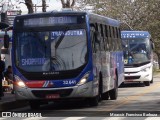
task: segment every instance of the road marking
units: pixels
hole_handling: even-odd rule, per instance
[[[160,120],[160,117],[148,117],[144,120]]]
[[[8,118],[0,118],[0,120],[3,120]]]
[[[70,117],[63,119],[64,120],[78,120],[86,118],[87,117]]]
[[[122,120],[126,118],[127,117],[108,117],[104,119],[102,120]]]
[[[41,120],[46,118],[48,117],[32,117],[23,119],[24,120]]]
[[[146,89],[140,93],[136,94],[134,94],[131,96],[129,96],[124,99],[122,99],[122,100],[117,102],[117,103],[113,105],[108,109],[105,111],[112,111],[117,108],[126,104],[130,103],[135,100],[136,100],[146,94],[151,92],[152,91],[153,91],[159,88],[160,87],[160,83],[155,85],[154,85]]]

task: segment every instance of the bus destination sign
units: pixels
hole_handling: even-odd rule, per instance
[[[70,23],[74,24],[77,23],[77,17],[73,16],[64,16],[62,17],[50,17],[36,18],[25,19],[23,24],[24,24],[25,27],[33,27],[37,26],[41,27],[48,26],[52,26],[58,24],[72,24]]]

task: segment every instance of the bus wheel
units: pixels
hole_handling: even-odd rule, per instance
[[[99,102],[103,100],[102,98],[103,92],[102,94],[103,88],[102,78],[103,80],[102,75],[101,73],[100,75],[99,86],[98,90],[99,88],[98,92],[98,96],[99,100],[98,98]]]
[[[104,92],[106,93],[103,93],[101,97],[102,97],[102,100],[108,100],[109,98],[109,92]]]
[[[89,105],[92,106],[97,106],[99,101],[99,97],[97,96],[93,98],[89,98]]]
[[[40,107],[40,102],[36,101],[29,101],[30,108],[36,110],[34,109],[39,109]]]
[[[150,81],[144,81],[144,83],[146,86],[150,86]]]
[[[153,74],[152,76],[152,81],[151,79],[150,83],[153,83]]]
[[[111,100],[116,100],[118,96],[118,87],[117,78],[116,76],[115,85],[114,89],[113,89],[109,91],[109,95]]]

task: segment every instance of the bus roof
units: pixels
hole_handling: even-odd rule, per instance
[[[149,32],[147,31],[121,31],[121,37],[122,39],[129,38],[150,38],[151,36]]]
[[[120,26],[120,22],[118,20],[114,19],[104,16],[103,16],[96,14],[92,13],[88,13],[91,20],[92,21],[96,21],[97,23],[104,24],[110,25],[115,27],[119,27]],[[97,22],[97,21],[98,21],[99,22]]]
[[[52,13],[53,15],[57,15],[57,16],[61,14],[62,15],[67,15],[65,14],[70,15],[80,15],[78,14],[84,15],[88,15],[88,18],[92,21],[96,21],[97,23],[104,24],[102,23],[107,24],[113,26],[118,27],[120,26],[120,22],[117,20],[104,16],[102,16],[97,14],[81,11],[50,11],[52,12],[47,12],[35,13],[31,14],[21,15],[16,16],[16,18],[22,18],[20,17],[25,18],[27,18],[29,16],[33,17],[38,16],[43,16],[41,15],[47,16],[51,14]]]

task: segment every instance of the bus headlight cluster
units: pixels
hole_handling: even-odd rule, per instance
[[[89,75],[89,71],[88,73],[84,75],[78,83],[77,85],[82,85],[86,83],[88,79]]]
[[[15,76],[16,84],[17,85],[20,87],[26,87],[25,83],[17,76]]]
[[[141,72],[147,72],[148,69],[149,71],[150,67],[148,67],[143,69],[142,68]]]

